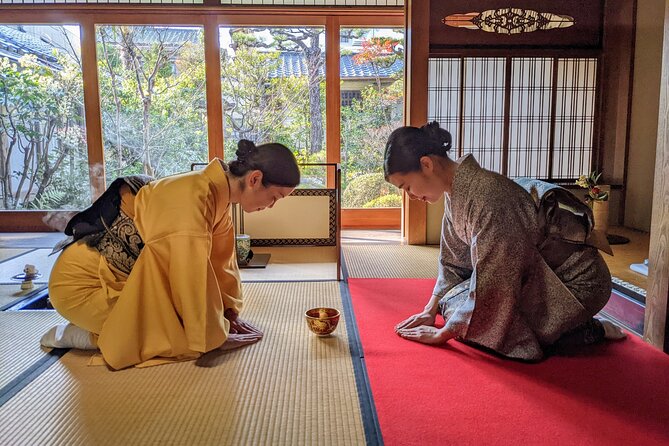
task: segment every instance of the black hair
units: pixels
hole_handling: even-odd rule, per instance
[[[236,152],[237,159],[229,163],[230,172],[237,177],[241,177],[250,171],[255,170],[260,170],[263,174],[262,184],[266,187],[270,185],[285,187],[296,187],[300,182],[300,171],[294,154],[284,145],[277,143],[269,143],[256,146],[253,142],[243,139],[238,142],[238,148]]]
[[[452,145],[452,138],[450,133],[440,127],[436,120],[419,128],[411,126],[400,127],[394,130],[389,137],[386,145],[384,157],[384,172],[386,179],[391,175],[397,173],[406,173],[420,170],[420,159],[424,156],[434,155],[447,158]]]

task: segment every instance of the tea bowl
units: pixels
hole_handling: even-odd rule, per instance
[[[329,336],[336,328],[340,318],[340,313],[338,309],[323,307],[318,307],[305,311],[305,318],[309,329],[318,336]]]

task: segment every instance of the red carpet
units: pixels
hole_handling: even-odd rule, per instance
[[[421,310],[431,294],[434,280],[416,279],[349,279],[349,285],[382,434],[386,445],[580,445],[669,445],[669,356],[633,337],[621,342],[604,344],[572,357],[552,357],[540,364],[527,364],[501,359],[451,340],[446,346],[432,347],[404,340],[395,335],[393,328],[399,321]]]

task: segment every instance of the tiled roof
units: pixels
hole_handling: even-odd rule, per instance
[[[307,71],[306,60],[302,53],[296,52],[282,52],[279,59],[280,63],[279,67],[270,73],[270,77],[293,77],[307,76]],[[353,55],[342,55],[340,58],[340,75],[342,79],[351,78],[368,78],[375,77],[376,75],[371,64],[367,63],[363,64],[358,64],[354,62]],[[379,71],[380,78],[389,77],[398,72],[403,71],[403,59],[398,59],[389,67],[381,67]],[[322,66],[319,74],[324,76],[324,69]]]
[[[53,46],[37,38],[31,34],[12,27],[0,25],[0,55],[16,60],[26,54],[35,54],[42,63],[51,67],[61,68],[53,54]]]
[[[353,59],[353,55],[342,55],[340,58],[340,77],[343,78],[370,77],[377,77],[371,63],[357,64]],[[402,72],[404,65],[403,59],[399,58],[389,67],[379,67],[379,77],[389,77],[398,72]]]
[[[41,63],[54,68],[61,68],[53,54],[53,46],[29,33],[20,30],[15,27],[0,25],[0,57],[7,57],[13,60],[17,60],[22,56],[26,54],[35,54]],[[180,44],[186,41],[195,42],[199,41],[200,30],[186,27],[171,27],[169,28],[138,28],[141,30],[135,34],[135,42],[141,45],[147,43],[154,42],[160,38],[163,42],[176,44]]]
[[[175,44],[180,45],[187,41],[195,43],[199,41],[202,32],[201,28],[179,27],[153,27],[137,26],[133,35],[133,40],[136,45],[148,45],[160,41],[170,44]],[[108,39],[113,43],[118,43],[113,35]]]

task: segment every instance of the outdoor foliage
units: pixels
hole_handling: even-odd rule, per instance
[[[160,177],[189,170],[191,162],[204,162],[208,159],[203,34],[201,30],[182,29],[175,37],[175,29],[143,26],[100,26],[97,32],[97,46],[105,154],[105,170],[108,182],[119,176],[139,173]]]
[[[380,198],[386,196],[401,198],[398,194],[393,193],[396,188],[389,183],[386,182],[382,173],[375,172],[359,175],[350,181],[343,193],[342,201],[352,208],[375,207],[371,203]],[[377,203],[393,203],[393,199],[389,198],[375,202]]]
[[[143,173],[158,177],[189,170],[192,162],[206,162],[208,155],[203,34],[200,28],[172,28],[145,26],[99,26],[97,30],[98,79],[100,90],[105,166],[93,166],[94,171],[105,172],[107,183],[121,175]],[[3,209],[49,209],[84,208],[90,204],[90,188],[85,133],[81,66],[75,50],[53,50],[59,65],[53,69],[39,63],[34,56],[25,56],[18,65],[0,57],[0,195]],[[233,158],[238,139],[245,138],[258,142],[280,142],[292,149],[300,162],[325,162],[325,107],[324,54],[321,49],[324,30],[320,28],[264,29],[272,37],[264,42],[255,30],[233,31],[231,49],[222,48],[221,67],[226,159]],[[403,83],[401,73],[394,78],[380,77],[379,69],[391,65],[401,54],[400,41],[389,39],[365,40],[357,63],[371,64],[377,77],[361,90],[361,99],[342,109],[342,152],[344,207],[400,206],[400,192],[384,181],[381,170],[384,145],[389,133],[402,122]],[[300,53],[305,58],[306,76],[278,75],[281,51]],[[324,187],[325,168],[312,168],[304,172],[304,187]]]
[[[400,191],[383,179],[382,169],[385,146],[389,134],[396,128],[402,125],[403,94],[404,86],[402,73],[395,74],[392,78],[382,81],[379,75],[379,68],[391,66],[397,59],[402,57],[399,39],[376,38],[363,41],[363,50],[353,57],[356,63],[370,63],[376,75],[376,81],[361,90],[361,100],[354,100],[351,106],[342,108],[341,137],[342,144],[341,151],[343,174],[343,207],[389,207],[389,203],[401,203]],[[394,198],[377,200],[384,195],[390,195]]]
[[[5,58],[0,58],[0,197],[3,209],[50,209],[83,207],[90,202],[86,145],[83,125],[82,86],[79,66],[65,54],[55,54],[62,69],[54,69],[38,64],[35,55],[26,55],[16,64]]]

